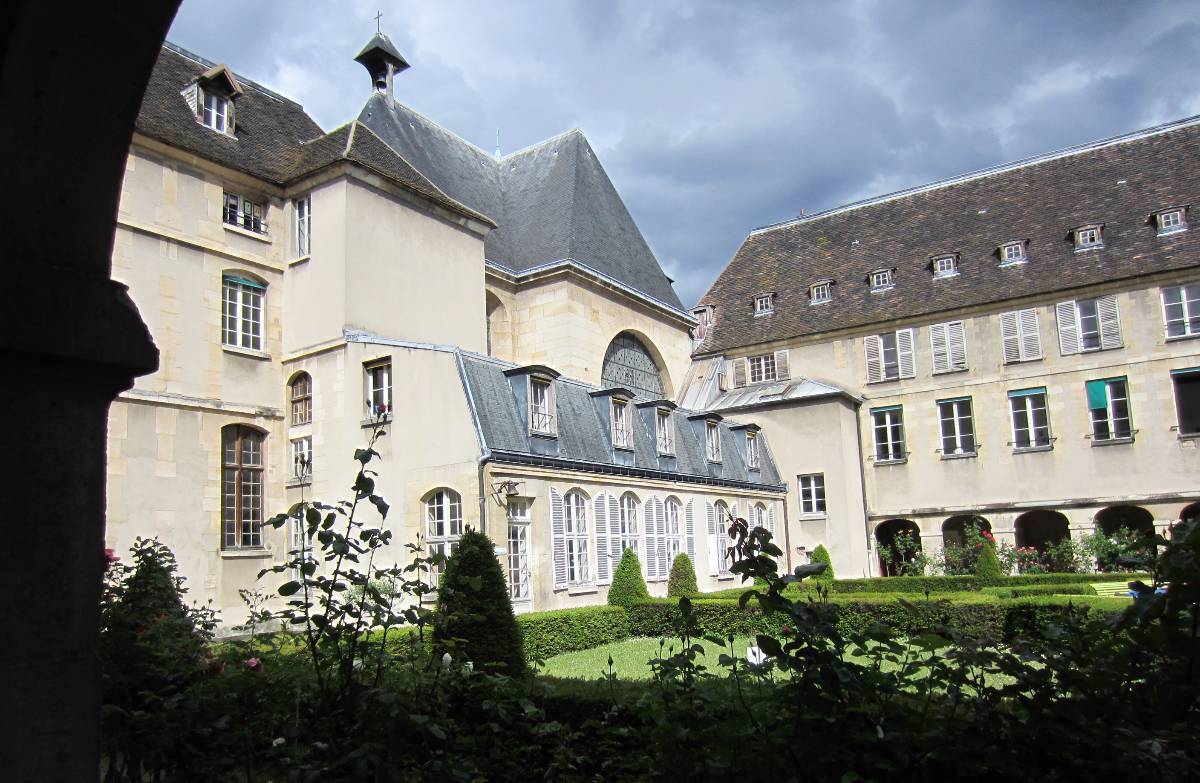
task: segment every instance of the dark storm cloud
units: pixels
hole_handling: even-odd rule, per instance
[[[493,149],[497,126],[506,153],[577,126],[587,134],[685,304],[698,300],[751,228],[778,220],[1053,149],[1200,113],[1200,91],[1192,71],[1200,55],[1200,20],[1194,3],[1178,2],[844,2],[559,2],[265,2],[185,0],[170,37],[300,101],[327,130],[356,116],[368,90],[366,75],[351,58],[374,30],[375,7],[383,7],[383,26],[414,67],[396,81],[400,99],[486,150]]]

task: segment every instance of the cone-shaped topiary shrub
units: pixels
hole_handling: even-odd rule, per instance
[[[693,565],[687,554],[681,553],[676,556],[673,562],[668,581],[667,597],[691,597],[698,594],[697,579]]]
[[[818,545],[813,551],[811,555],[811,562],[816,563],[825,563],[827,567],[824,572],[813,577],[815,583],[827,586],[831,586],[835,580],[835,576],[831,559],[827,549],[822,545]]]
[[[454,659],[471,661],[476,669],[516,676],[524,674],[526,670],[521,637],[511,604],[508,588],[495,553],[495,546],[489,538],[480,532],[468,529],[461,537],[457,551],[448,559],[440,585],[438,602],[441,615],[435,626],[434,645],[438,655],[449,650]]]
[[[649,599],[649,593],[643,578],[639,559],[633,549],[627,548],[624,552],[614,575],[608,594],[608,604],[627,607],[638,602]]]
[[[994,544],[990,542],[982,544],[982,550],[976,563],[976,578],[983,583],[999,581],[1004,575]]]

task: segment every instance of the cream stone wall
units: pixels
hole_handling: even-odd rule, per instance
[[[520,364],[547,364],[567,376],[600,386],[605,352],[613,339],[623,332],[631,332],[641,340],[655,357],[663,377],[666,397],[674,398],[679,392],[690,361],[691,342],[686,321],[575,275],[562,275],[518,285],[505,284],[489,279],[488,291],[505,310],[507,323],[500,317],[493,319],[493,355]]]

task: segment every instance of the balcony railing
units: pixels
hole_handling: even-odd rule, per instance
[[[262,235],[268,235],[268,225],[261,215],[236,209],[227,204],[223,211],[223,217],[224,223]]]
[[[665,454],[669,455],[674,454],[674,444],[672,439],[668,436],[662,435],[660,434],[657,440],[657,451],[661,454]]]
[[[530,412],[530,428],[532,432],[544,434],[554,434],[553,425],[553,415],[546,411],[533,408]]]
[[[627,448],[632,448],[632,439],[628,430],[620,428],[614,430],[613,435],[613,442],[615,447],[629,449]]]

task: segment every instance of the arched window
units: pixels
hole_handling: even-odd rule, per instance
[[[447,558],[456,550],[462,531],[463,522],[461,496],[455,490],[444,488],[430,493],[424,501],[425,513],[425,534],[427,551],[430,556],[441,555]],[[436,565],[431,568],[431,578],[436,585],[441,568]]]
[[[265,351],[264,320],[266,284],[240,273],[224,273],[223,280],[222,341],[224,345],[257,351]]]
[[[635,554],[639,554],[639,542],[638,499],[631,493],[627,493],[621,497],[619,509],[620,516],[619,525],[621,554],[626,549],[633,549]]]
[[[567,579],[569,583],[586,583],[591,581],[589,558],[589,536],[587,514],[587,502],[585,497],[580,491],[571,491],[565,496],[564,513],[564,536],[566,551]]]
[[[660,368],[650,352],[639,338],[628,332],[623,332],[615,337],[607,348],[602,367],[602,384],[606,387],[619,387],[631,389],[640,397],[651,399],[658,399],[664,397],[664,385]]]
[[[905,519],[891,519],[879,524],[874,531],[878,549],[881,571],[886,576],[921,576],[918,556],[922,548],[920,529],[915,522]]]
[[[299,372],[292,380],[289,385],[289,392],[291,407],[291,425],[302,425],[312,423],[312,383],[311,376],[306,372]]]
[[[262,546],[264,446],[265,434],[247,425],[226,425],[222,430],[222,547],[226,549],[257,548]]]
[[[666,566],[668,574],[676,556],[684,551],[684,540],[682,518],[682,506],[677,498],[670,497],[666,500],[665,511],[665,532]]]

